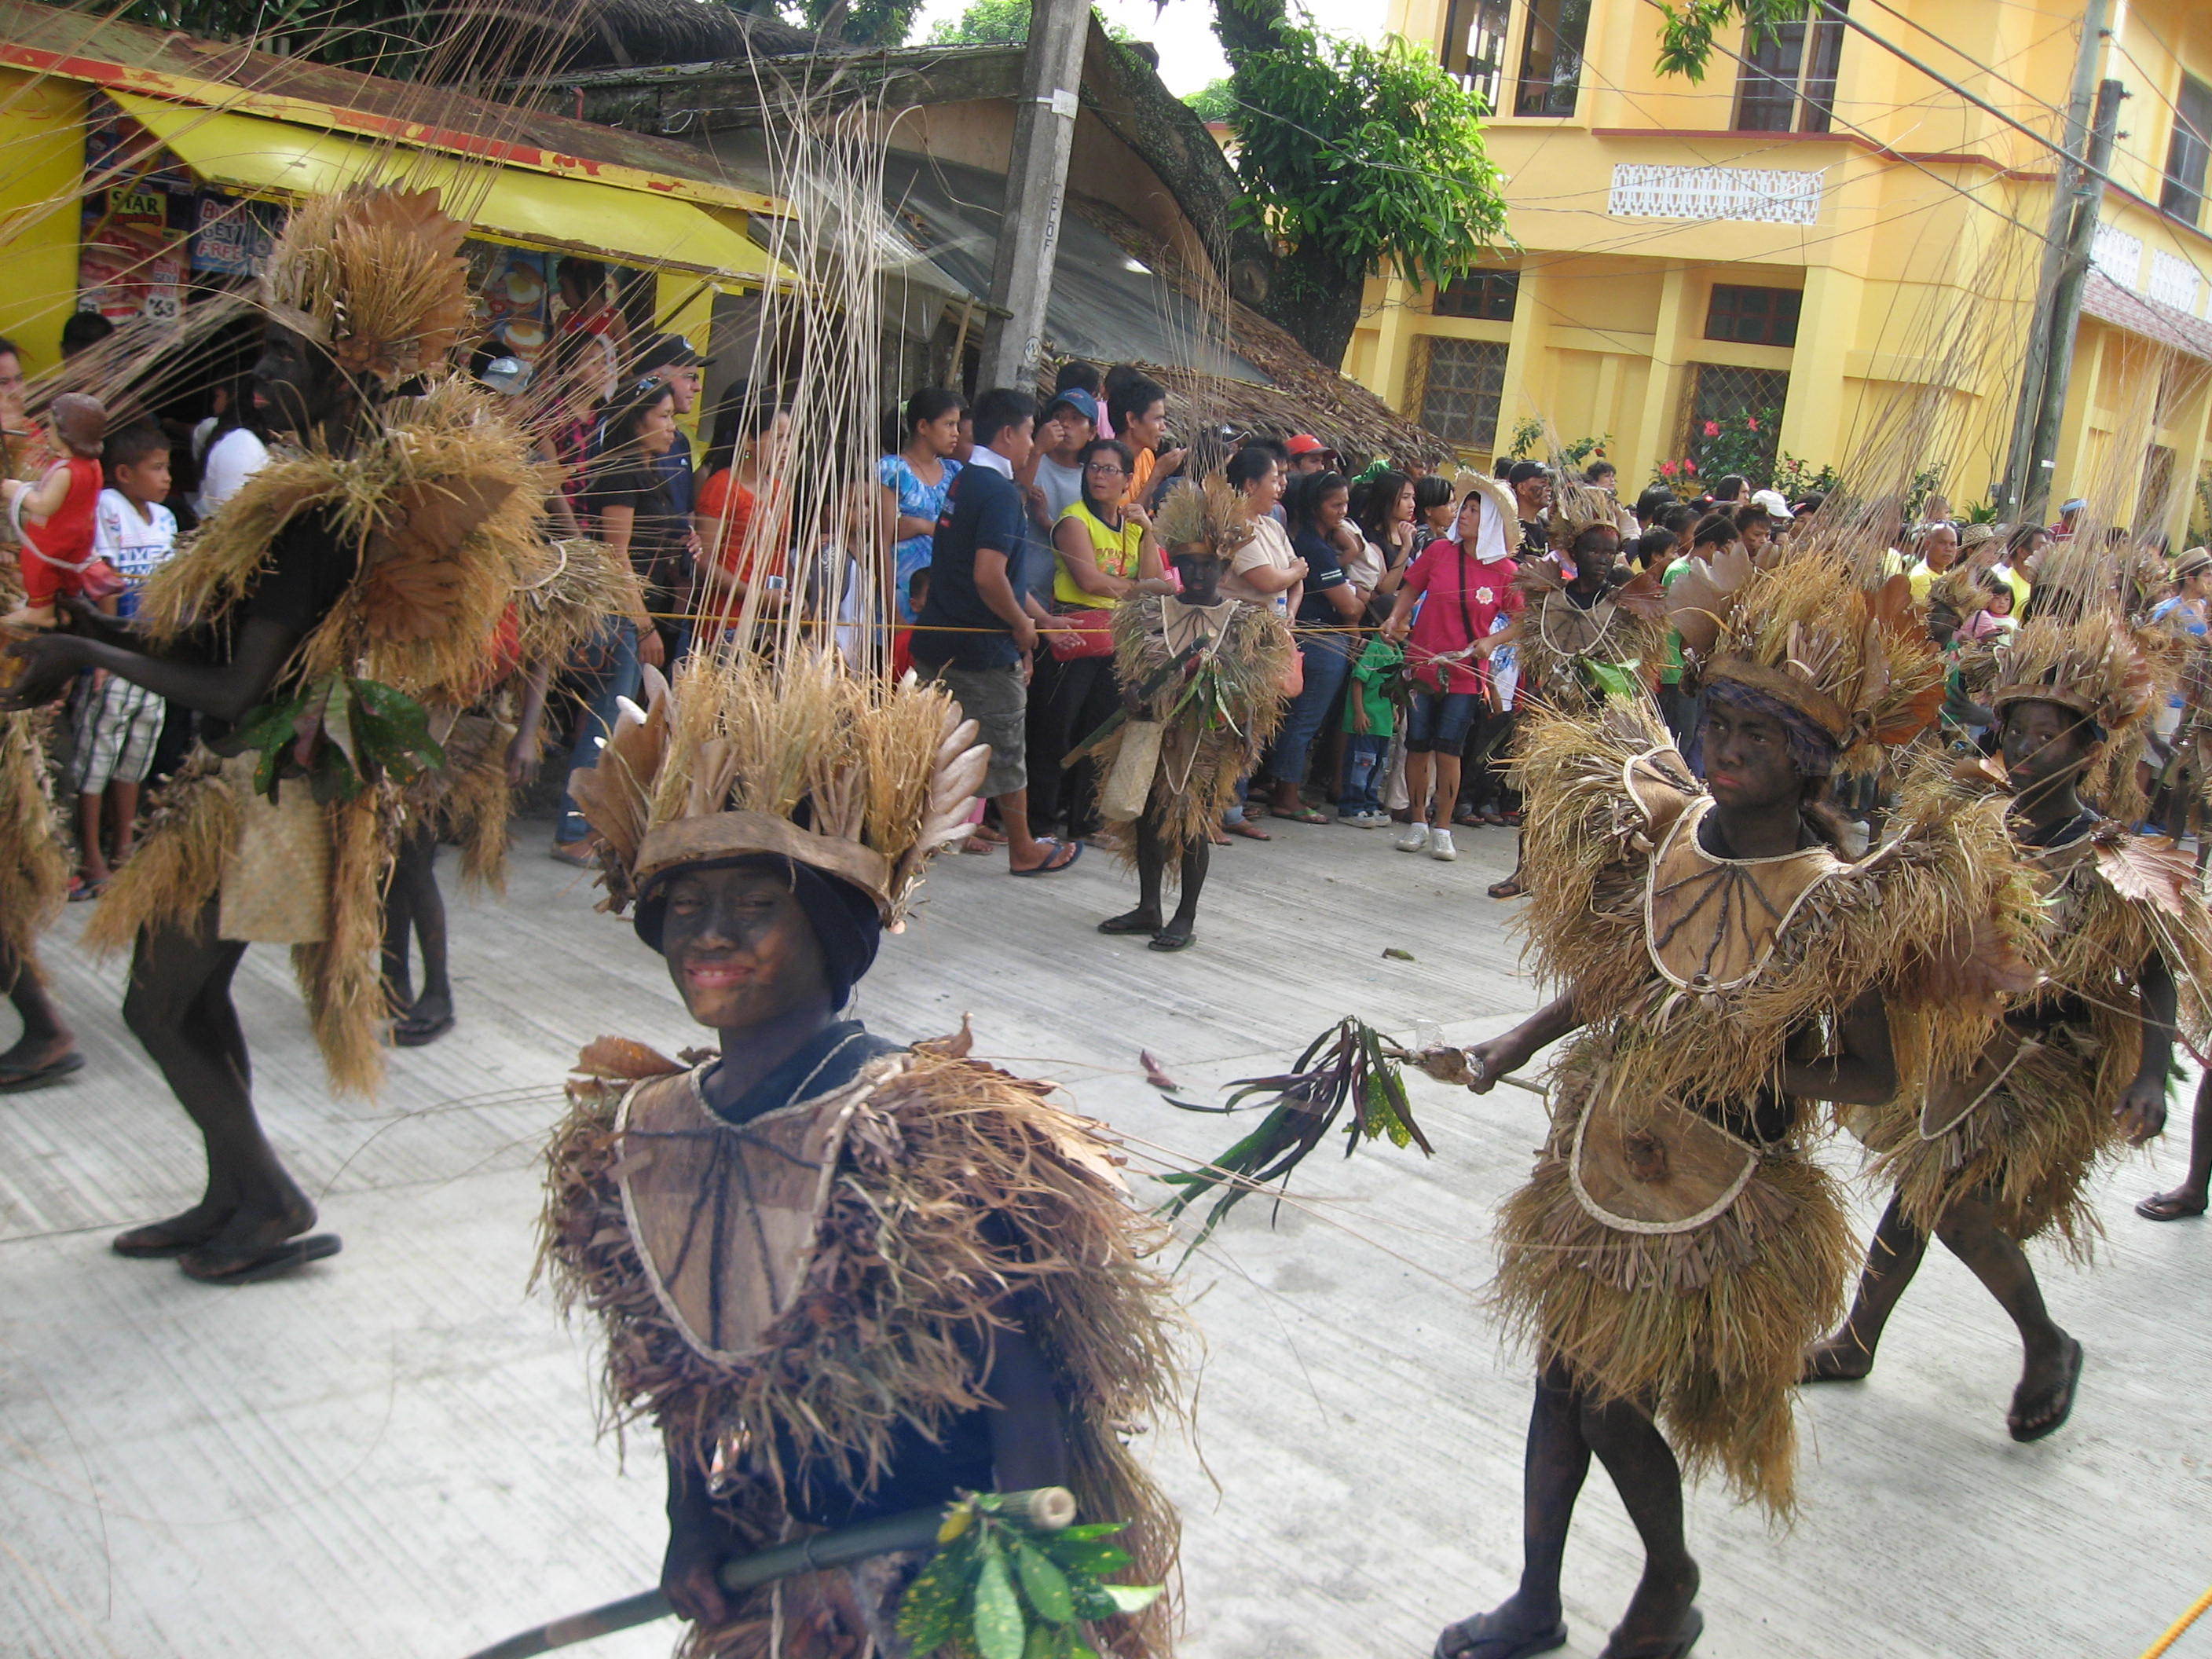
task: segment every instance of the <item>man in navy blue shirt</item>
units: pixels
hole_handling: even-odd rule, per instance
[[[997,806],[1012,874],[1029,877],[1067,868],[1081,853],[1080,844],[1031,836],[1028,823],[1024,738],[1030,655],[1037,643],[1037,624],[1018,586],[1013,567],[1025,540],[1025,501],[1012,474],[1026,462],[1033,447],[1036,400],[1020,391],[994,387],[978,398],[972,412],[975,446],[969,459],[948,491],[934,533],[927,593],[913,634],[912,655],[919,676],[945,684],[994,751],[982,790]]]

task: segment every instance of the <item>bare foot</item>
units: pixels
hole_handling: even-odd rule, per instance
[[[1870,1373],[1875,1358],[1847,1328],[1807,1349],[1801,1381],[1806,1383],[1862,1380]]]

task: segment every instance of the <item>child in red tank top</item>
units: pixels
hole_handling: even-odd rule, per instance
[[[19,556],[25,593],[24,605],[0,621],[15,627],[53,627],[58,597],[88,594],[94,599],[111,597],[122,585],[111,567],[94,554],[96,506],[105,479],[100,458],[106,436],[106,414],[98,398],[70,392],[55,399],[51,413],[53,429],[68,453],[34,486],[15,480],[0,481],[0,500],[17,512],[22,542]]]

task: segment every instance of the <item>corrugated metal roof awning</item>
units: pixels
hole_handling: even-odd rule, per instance
[[[672,197],[486,163],[475,163],[404,146],[380,144],[299,125],[206,109],[116,90],[108,94],[196,173],[210,182],[258,194],[313,195],[366,180],[440,187],[448,211],[491,239],[697,273],[720,283],[751,285],[793,279],[749,238],[706,209]]]

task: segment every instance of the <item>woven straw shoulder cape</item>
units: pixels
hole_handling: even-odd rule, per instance
[[[2075,1260],[2087,1261],[2101,1227],[2086,1193],[2092,1176],[2130,1150],[2112,1111],[2142,1063],[2141,972],[2154,955],[2164,961],[2177,986],[2180,1039],[2201,1053],[2206,1039],[2206,988],[2212,985],[2212,927],[2190,857],[2163,839],[2136,836],[2104,819],[2056,846],[2018,849],[2041,906],[2030,958],[2040,981],[1969,1062],[1935,1073],[1923,1095],[1906,1095],[1863,1116],[1861,1136],[1879,1157],[1875,1172],[1895,1188],[1909,1220],[1930,1231],[1955,1197],[1974,1193],[1995,1204],[1999,1227],[2018,1241],[2053,1237]]]
[[[1097,773],[1103,795],[1120,763],[1143,764],[1143,750],[1153,754],[1146,810],[1158,824],[1167,852],[1168,879],[1176,878],[1182,855],[1221,818],[1243,778],[1279,726],[1285,705],[1281,690],[1295,648],[1289,629],[1273,608],[1224,600],[1234,607],[1217,643],[1200,658],[1194,677],[1176,678],[1152,696],[1146,720],[1123,723],[1099,745]],[[1113,616],[1115,677],[1123,687],[1139,688],[1166,670],[1177,653],[1169,641],[1165,623],[1171,602],[1162,595],[1146,595],[1121,603]],[[1124,859],[1133,858],[1133,816],[1115,816],[1109,796],[1106,820],[1121,839]]]
[[[1569,598],[1559,566],[1547,560],[1522,560],[1514,581],[1525,603],[1512,630],[1522,669],[1522,683],[1532,702],[1560,708],[1583,708],[1599,698],[1589,687],[1583,664],[1595,663],[1652,676],[1663,661],[1667,641],[1662,588],[1650,573],[1610,580],[1601,596],[1587,609]]]
[[[1573,993],[1587,1025],[1563,1049],[1553,1079],[1553,1129],[1530,1180],[1503,1209],[1498,1299],[1514,1323],[1601,1395],[1650,1402],[1690,1468],[1719,1466],[1738,1492],[1781,1514],[1792,1504],[1795,1431],[1790,1404],[1804,1349],[1838,1318],[1856,1250],[1832,1180],[1804,1155],[1813,1104],[1784,1096],[1781,1069],[1794,1045],[1824,1042],[1863,996],[1882,998],[1902,1076],[1978,1051],[1996,1016],[1996,994],[2019,976],[2012,941],[2030,927],[2030,899],[2015,882],[1999,805],[1967,798],[1937,775],[1909,784],[1884,843],[1855,863],[1820,848],[1765,860],[1714,859],[1696,841],[1709,801],[1640,699],[1581,716],[1544,712],[1525,727],[1522,758],[1532,903],[1523,921],[1538,976]],[[1751,1113],[1761,1100],[1788,1110],[1778,1139],[1753,1143]]]
[[[594,1315],[607,1335],[604,1401],[611,1425],[649,1419],[691,1469],[713,1477],[733,1525],[764,1545],[787,1534],[787,1483],[815,1472],[864,1490],[880,1476],[901,1425],[935,1435],[957,1414],[988,1404],[981,1389],[994,1336],[1018,1317],[1052,1364],[1060,1384],[1083,1519],[1130,1522],[1123,1541],[1145,1583],[1169,1582],[1178,1547],[1175,1514],[1130,1453],[1125,1437],[1176,1407],[1167,1280],[1150,1263],[1164,1235],[1128,1205],[1101,1127],[1049,1104],[1045,1086],[965,1060],[963,1036],[870,1061],[852,1086],[734,1127],[712,1117],[698,1097],[695,1073],[633,1043],[604,1037],[583,1051],[570,1091],[572,1111],[550,1146],[542,1262],[566,1304]],[[866,1634],[841,1620],[819,1580],[786,1584],[779,1615],[787,1630],[813,1632],[788,1649],[827,1659],[865,1659]],[[769,1659],[772,1607],[765,1591],[745,1601],[731,1626],[693,1633],[685,1652],[720,1659]],[[1097,1628],[1093,1645],[1130,1659],[1165,1653],[1170,1616],[1166,1604]],[[726,1196],[738,1223],[726,1249],[684,1252],[672,1240]],[[775,1141],[744,1175],[744,1143]]]

